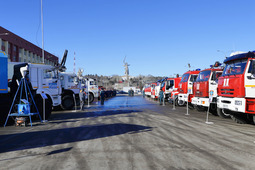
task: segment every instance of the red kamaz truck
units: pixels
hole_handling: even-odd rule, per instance
[[[193,89],[193,83],[195,82],[198,75],[200,71],[200,69],[197,69],[193,71],[188,71],[183,75],[181,80],[179,84],[178,94],[178,98],[177,101],[179,106],[184,106],[187,102],[190,103],[191,103],[191,100],[194,96]]]
[[[255,55],[254,50],[253,52],[243,53],[236,54],[231,56],[224,60],[224,62],[226,65],[221,77],[219,77],[218,84],[218,96],[217,100],[218,112],[220,114],[230,114],[231,118],[238,123],[254,123],[255,119],[255,60]]]
[[[161,81],[160,87],[163,91],[164,93],[164,97],[166,101],[168,100],[170,96],[172,91],[174,91],[178,89],[178,86],[181,80],[181,76],[180,78],[178,74],[176,78],[166,78]],[[159,95],[159,94],[160,93],[156,94]]]
[[[210,112],[215,115],[217,115],[217,96],[218,79],[221,74],[222,74],[223,68],[224,67],[220,67],[220,63],[216,61],[215,65],[210,68],[201,71],[198,75],[198,76],[195,83],[194,81],[194,97],[193,97],[191,102],[194,107],[199,111],[203,111],[208,109],[209,105],[210,107]],[[218,116],[225,117],[221,115],[220,115]]]

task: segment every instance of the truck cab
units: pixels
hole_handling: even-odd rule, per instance
[[[190,71],[189,71],[183,74],[182,78],[179,84],[178,95],[178,99],[177,101],[179,106],[184,106],[187,102],[190,103],[191,103],[191,99],[194,97],[193,88],[193,83],[195,82],[198,75],[200,71],[200,69],[196,69],[198,70]]]
[[[219,114],[230,114],[231,118],[238,123],[254,123],[255,107],[255,55],[254,50],[253,52],[243,53],[236,54],[231,56],[224,60],[224,62],[226,65],[221,77],[219,77],[218,86],[218,95],[217,102],[218,110]]]
[[[156,86],[158,86],[158,83],[156,81],[155,83],[151,83],[151,98],[155,98]]]
[[[165,99],[168,99],[171,95],[172,92],[177,90],[180,82],[181,81],[181,77],[177,76],[179,77],[173,78],[168,78],[163,81],[162,81],[161,85],[162,91],[163,89]]]
[[[37,106],[40,114],[42,115],[43,110],[41,93],[43,93],[49,98],[45,100],[46,107],[45,116],[47,120],[50,117],[53,105],[54,106],[59,106],[61,103],[61,95],[62,91],[60,81],[58,77],[58,71],[55,67],[48,65],[28,63],[13,62],[9,62],[8,65],[8,80],[12,80],[9,82],[10,92],[11,96],[13,97],[18,87],[20,81],[22,77],[26,78],[30,85],[31,91],[32,92]]]
[[[151,84],[146,84],[144,87],[144,91],[146,96],[149,97],[151,96]]]
[[[79,99],[80,84],[79,83],[78,78],[75,73],[67,72],[59,72],[59,76],[61,84],[62,91],[61,98],[61,106],[63,110],[68,110],[72,109],[75,105],[75,101],[73,100],[76,100],[76,104],[78,103]]]
[[[88,93],[89,95],[89,102],[92,103],[96,97],[97,99],[99,95],[99,90],[98,85],[96,80],[91,78],[84,78],[83,80],[85,83],[86,88],[87,86],[87,92],[90,92]]]
[[[195,83],[194,81],[194,97],[193,97],[191,102],[194,107],[199,111],[202,111],[207,110],[210,104],[210,112],[213,114],[217,115],[217,95],[218,79],[222,73],[223,69],[223,67],[217,67],[218,65],[215,66],[204,70],[203,70],[199,73],[197,78],[196,81]]]

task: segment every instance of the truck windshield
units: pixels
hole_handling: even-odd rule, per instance
[[[228,63],[225,68],[222,75],[224,76],[229,75],[231,75],[242,74],[245,68],[247,61],[248,60],[240,60],[242,61],[237,61]]]
[[[172,88],[174,85],[174,80],[167,80],[167,85],[166,83],[167,89],[168,89]]]
[[[200,72],[196,80],[198,82],[204,81],[208,81],[211,73],[211,70],[208,70]]]
[[[97,85],[96,81],[90,81],[90,85]]]
[[[199,75],[191,75],[190,77],[190,81],[193,82],[195,82],[198,76]]]
[[[68,82],[71,83],[73,83],[75,78],[74,76],[69,76],[68,78]]]
[[[189,77],[189,74],[184,74],[181,80],[181,82],[187,82]]]

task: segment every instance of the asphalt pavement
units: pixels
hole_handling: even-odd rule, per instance
[[[103,169],[110,170],[130,170],[137,169],[141,170],[168,169],[172,170],[179,169],[209,169],[213,170],[217,169],[255,169],[255,125],[238,124],[229,119],[223,119],[209,114],[209,120],[212,124],[206,124],[206,112],[198,112],[194,110],[189,110],[189,116],[185,107],[177,107],[174,111],[172,105],[161,106],[155,101],[139,96],[130,97],[125,95],[121,95],[107,100],[103,106],[99,104],[95,103],[82,111],[58,111],[53,113],[51,119],[46,123],[34,122],[32,127],[16,127],[12,126],[0,127],[0,169],[74,169],[99,170]]]

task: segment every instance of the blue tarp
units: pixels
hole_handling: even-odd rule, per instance
[[[1,79],[0,88],[0,93],[8,93],[8,63],[7,56],[4,52],[0,51],[0,81]]]

